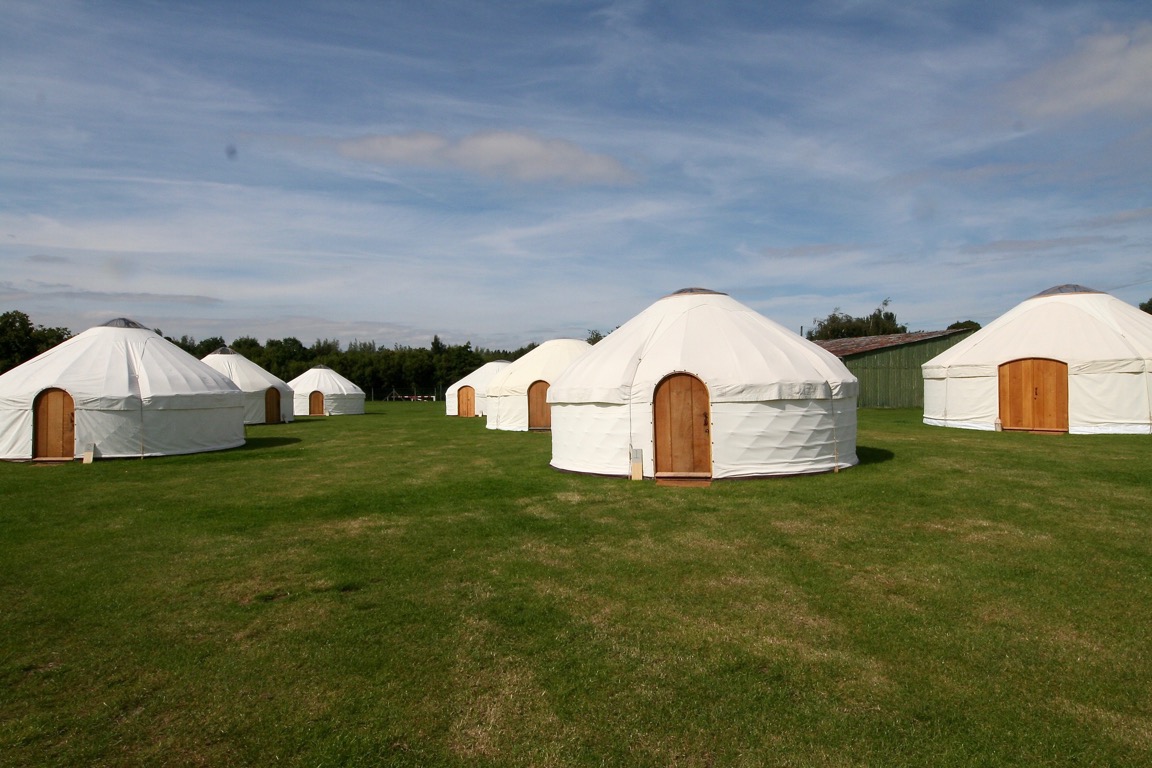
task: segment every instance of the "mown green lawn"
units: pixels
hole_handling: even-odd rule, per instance
[[[559,473],[549,468],[548,435],[486,431],[483,421],[444,418],[442,403],[369,404],[370,414],[250,428],[245,449],[195,456],[48,466],[0,463],[0,765],[518,766],[1145,766],[1152,763],[1152,437],[997,434],[924,427],[914,411],[861,411],[858,466],[843,473],[681,488]]]

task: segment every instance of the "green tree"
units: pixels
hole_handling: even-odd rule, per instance
[[[814,319],[813,326],[805,336],[811,340],[826,340],[903,333],[907,333],[907,326],[898,323],[895,313],[889,310],[890,299],[886,298],[871,314],[863,317],[855,317],[841,312],[837,306],[828,317]]]
[[[977,330],[981,328],[981,324],[975,321],[969,320],[955,322],[947,326],[947,330]]]
[[[594,345],[603,339],[606,336],[602,332],[596,329],[589,329],[586,340],[590,345]]]
[[[263,354],[263,346],[254,337],[237,337],[230,346],[233,350],[251,360],[255,361]]]
[[[190,354],[200,359],[215,352],[219,349],[226,346],[226,343],[222,337],[217,336],[207,338],[195,344]]]
[[[33,324],[27,314],[13,309],[0,315],[0,373],[11,369],[35,357],[71,337],[71,331],[62,327],[47,327]]]
[[[1145,312],[1152,314],[1152,297],[1149,300],[1140,304],[1138,308]]]

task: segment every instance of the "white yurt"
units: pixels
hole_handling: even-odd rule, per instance
[[[0,459],[72,459],[91,451],[95,457],[145,457],[193,453],[233,448],[245,443],[243,394],[231,380],[151,330],[123,317],[89,329],[0,376]]]
[[[857,380],[837,357],[722,293],[693,287],[662,298],[605,337],[553,384],[549,397],[552,407],[552,466],[562,470],[607,475],[629,475],[636,460],[643,477],[691,477],[730,478],[824,472],[856,465]]]
[[[485,416],[487,412],[487,390],[490,382],[494,376],[509,365],[510,361],[500,360],[487,363],[451,385],[445,392],[446,415],[451,416]]]
[[[1029,298],[955,346],[923,364],[925,424],[981,430],[1001,429],[1082,434],[1119,433],[1152,434],[1152,316],[1110,295],[1079,285],[1059,285]]]
[[[244,394],[245,424],[273,424],[293,421],[293,391],[285,382],[229,347],[225,346],[204,357],[202,361],[232,380]]]
[[[365,393],[360,387],[327,366],[317,365],[287,383],[294,393],[294,414],[298,416],[321,415],[356,415],[364,413]]]
[[[558,339],[545,342],[502,369],[490,381],[486,390],[487,428],[513,431],[546,430],[550,428],[550,409],[547,398],[550,385],[572,362],[587,353],[592,348],[586,341],[573,339]]]

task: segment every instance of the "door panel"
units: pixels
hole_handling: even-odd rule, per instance
[[[75,423],[74,402],[70,394],[61,389],[52,388],[41,392],[37,397],[33,406],[34,430],[32,457],[37,458],[65,458],[70,459],[75,457]]]
[[[309,415],[313,416],[324,415],[324,396],[322,392],[318,391],[314,391],[310,393],[309,400]]]
[[[1047,431],[1068,432],[1068,375],[1066,362],[1040,358],[1029,358],[1002,364],[999,368],[999,412],[1002,429],[1009,430]]]
[[[533,383],[528,390],[529,430],[550,430],[551,425],[550,418],[550,406],[547,402],[547,395],[550,383],[541,380]]]
[[[654,394],[654,424],[655,470],[658,475],[711,476],[711,431],[709,399],[707,389],[703,382],[690,374],[673,374],[659,383]]]
[[[458,404],[458,416],[463,417],[475,417],[475,390],[469,386],[464,386],[459,389],[457,394]]]
[[[280,414],[280,391],[274,387],[270,387],[266,390],[265,397],[265,423],[272,424],[280,423],[281,419]]]

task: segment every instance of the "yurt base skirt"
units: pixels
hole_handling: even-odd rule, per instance
[[[711,466],[713,479],[789,475],[827,472],[856,465],[856,398],[830,400],[788,400],[761,402],[711,403],[710,409]],[[552,467],[567,471],[616,476],[629,476],[632,448],[641,448],[644,477],[655,477],[654,440],[651,406],[634,406],[597,403],[552,404]]]
[[[131,410],[86,410],[78,407],[75,412],[75,457],[79,458],[92,447],[99,458],[130,458],[188,454],[228,449],[244,445],[245,437],[242,406],[220,408]],[[33,421],[31,412],[14,422],[0,447],[0,458],[19,460],[32,459]]]

